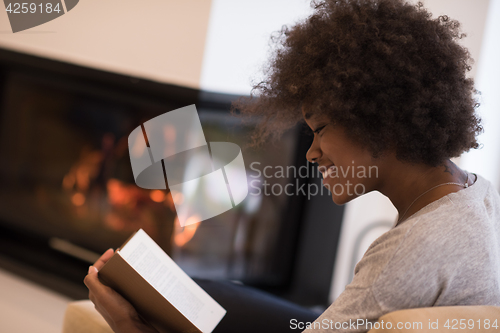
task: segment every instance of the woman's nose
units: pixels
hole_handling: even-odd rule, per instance
[[[319,145],[316,139],[315,137],[309,149],[306,154],[306,158],[309,162],[313,163],[317,163],[319,158],[321,157],[321,151],[319,147]]]

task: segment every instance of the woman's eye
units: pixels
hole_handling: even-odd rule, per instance
[[[326,125],[324,126],[322,126],[313,131],[314,134],[319,134],[321,131]]]

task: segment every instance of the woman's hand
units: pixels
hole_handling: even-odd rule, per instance
[[[109,249],[98,259],[94,265],[89,267],[89,272],[83,281],[89,290],[89,298],[94,304],[96,309],[103,317],[115,333],[158,333],[158,331],[143,321],[131,304],[115,291],[109,287],[104,285],[99,281],[97,273],[114,254],[113,249]]]

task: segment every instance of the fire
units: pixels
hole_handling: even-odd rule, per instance
[[[194,236],[200,224],[195,222],[201,221],[199,215],[193,215],[186,220],[186,226],[181,228],[178,218],[175,219],[174,224],[175,231],[174,232],[174,242],[176,246],[181,247],[185,246]]]
[[[125,184],[120,181],[116,179],[109,179],[107,183],[108,198],[109,202],[113,205],[125,206],[135,199],[135,189],[130,187],[129,185]]]
[[[91,181],[95,179],[99,174],[99,170],[103,160],[103,154],[99,151],[93,151],[88,147],[84,147],[81,152],[79,159],[71,168],[67,174],[63,177],[62,186],[64,190],[68,193],[72,204],[79,209],[78,212],[79,215],[83,214],[84,216],[87,210],[81,210],[81,208],[85,208],[88,204],[87,198]]]
[[[76,206],[82,206],[85,202],[86,199],[84,195],[80,193],[75,193],[72,197],[71,199],[72,203]]]
[[[160,190],[154,190],[150,192],[150,198],[155,202],[159,202],[157,203],[164,201],[165,197],[165,193]]]
[[[103,136],[101,149],[94,149],[90,145],[82,147],[78,158],[63,177],[62,182],[62,188],[67,196],[67,202],[72,208],[73,212],[82,222],[94,223],[98,221],[111,230],[136,230],[140,227],[147,229],[150,234],[159,236],[164,228],[162,224],[167,223],[170,231],[175,215],[174,194],[170,195],[166,190],[152,190],[140,188],[136,185],[112,177],[116,158],[125,155],[128,149],[128,142],[127,137],[123,137],[116,143],[113,135],[108,133]],[[142,155],[147,148],[144,140],[135,140],[131,153]],[[195,231],[192,227],[184,230],[182,243],[187,243],[193,236]],[[170,128],[165,131],[165,136],[175,140],[176,128]],[[184,199],[181,193],[176,193],[175,198],[175,203],[181,203]],[[171,234],[166,237],[170,238]]]

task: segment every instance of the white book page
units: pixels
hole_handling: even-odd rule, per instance
[[[148,282],[176,308],[187,318],[204,333],[210,333],[224,316],[226,312],[219,304],[190,278],[146,233],[141,228],[127,243],[122,249],[117,252]]]

